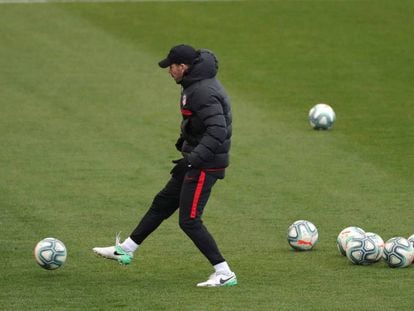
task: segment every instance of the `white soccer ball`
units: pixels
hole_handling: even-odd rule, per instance
[[[378,234],[371,232],[367,232],[365,235],[369,237],[375,242],[378,247],[380,251],[379,250],[378,256],[376,260],[377,261],[379,261],[383,256],[384,244],[385,244],[382,238]]]
[[[385,243],[384,248],[383,258],[387,263],[389,267],[396,268],[401,268],[409,266],[413,262],[414,256],[414,249],[410,241],[402,237],[395,237],[390,239]]]
[[[316,227],[312,222],[305,220],[297,220],[293,224],[289,226],[288,230],[287,237],[288,242],[291,247],[297,250],[308,250],[312,249],[318,240],[318,231]]]
[[[414,234],[412,235],[408,238],[408,240],[412,245],[414,249]]]
[[[347,244],[346,255],[349,260],[354,264],[361,265],[368,265],[377,262],[379,257],[381,259],[380,252],[381,253],[380,249],[375,241],[369,236],[366,235],[362,237],[354,237],[356,236],[350,238]]]
[[[308,116],[310,125],[316,130],[326,130],[331,129],[336,119],[336,115],[332,107],[326,104],[321,103],[312,107],[310,111]]]
[[[67,257],[67,251],[65,246],[59,239],[49,237],[44,239],[37,243],[34,250],[34,255],[37,263],[43,268],[49,270],[53,270],[57,269],[62,266],[65,262]]]
[[[353,237],[357,237],[361,238],[365,236],[365,231],[362,229],[356,226],[349,226],[351,227],[347,227],[340,232],[338,236],[336,241],[337,247],[341,255],[346,256],[346,254],[347,242]]]

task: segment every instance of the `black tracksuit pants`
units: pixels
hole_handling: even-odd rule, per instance
[[[140,244],[166,219],[170,217],[179,208],[179,226],[194,243],[201,252],[209,261],[213,265],[220,263],[225,261],[220,252],[215,241],[204,225],[201,218],[206,204],[210,195],[212,188],[219,177],[215,173],[211,173],[198,169],[191,169],[177,176],[174,173],[166,185],[155,197],[150,208],[130,236],[135,243]]]

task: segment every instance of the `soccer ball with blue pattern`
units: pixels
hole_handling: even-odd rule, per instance
[[[349,260],[354,264],[361,265],[368,265],[377,262],[381,258],[380,253],[381,255],[381,250],[377,243],[370,237],[366,235],[360,237],[351,237],[347,244],[346,255]]]
[[[37,263],[43,268],[49,270],[53,270],[57,269],[62,266],[65,262],[67,257],[67,251],[65,246],[59,239],[49,237],[44,239],[37,243],[34,251],[34,255]]]
[[[316,227],[312,222],[305,220],[298,220],[288,227],[287,239],[290,246],[296,250],[308,250],[312,249],[318,240],[318,231]]]
[[[336,115],[332,107],[326,104],[321,103],[312,107],[310,111],[308,116],[309,122],[313,129],[318,130],[327,130],[332,128],[334,123],[336,119]]]
[[[414,250],[413,246],[410,241],[402,237],[395,237],[390,239],[385,243],[384,248],[383,258],[387,263],[389,267],[396,268],[401,268],[409,266],[413,262],[414,256]]]
[[[414,234],[412,235],[408,238],[408,240],[412,245],[414,249]]]
[[[346,256],[347,242],[353,237],[359,237],[361,238],[365,236],[365,232],[362,228],[355,226],[350,226],[345,228],[339,233],[336,241],[337,247],[341,255]]]
[[[385,244],[382,238],[378,234],[371,232],[366,232],[366,236],[370,237],[376,244],[380,250],[378,254],[376,262],[377,261],[379,261],[383,256],[384,244]]]

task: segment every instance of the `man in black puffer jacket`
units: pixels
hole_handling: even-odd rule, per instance
[[[178,150],[182,151],[184,158],[194,167],[206,169],[223,169],[229,165],[229,156],[231,132],[231,116],[230,103],[227,94],[219,81],[215,78],[218,70],[218,63],[216,57],[209,50],[200,50],[195,62],[185,73],[181,81],[179,75],[177,83],[181,84],[183,88],[181,99],[181,111],[183,116],[183,120],[181,126],[181,135],[176,145]]]
[[[93,248],[94,252],[103,257],[116,260],[122,264],[129,264],[133,258],[133,254],[147,237],[166,219],[179,209],[179,224],[181,228],[213,266],[215,271],[207,281],[196,284],[200,287],[232,286],[237,284],[237,279],[219,250],[215,241],[204,225],[201,218],[212,189],[217,180],[224,178],[226,168],[229,164],[229,155],[232,131],[232,119],[229,99],[223,87],[216,78],[218,70],[218,62],[214,54],[207,50],[196,50],[191,46],[182,44],[172,48],[166,58],[158,63],[161,68],[169,68],[169,73],[176,82],[182,86],[180,105],[182,117],[180,136],[175,145],[182,155],[181,159],[173,161],[175,165],[171,172],[171,178],[163,189],[156,195],[150,208],[130,236],[121,244],[117,238],[115,246]]]

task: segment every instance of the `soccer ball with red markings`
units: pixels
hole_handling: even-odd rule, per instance
[[[318,240],[318,231],[316,227],[312,222],[305,220],[298,220],[289,226],[287,235],[287,239],[289,244],[293,249],[298,250],[308,250],[312,249]]]

